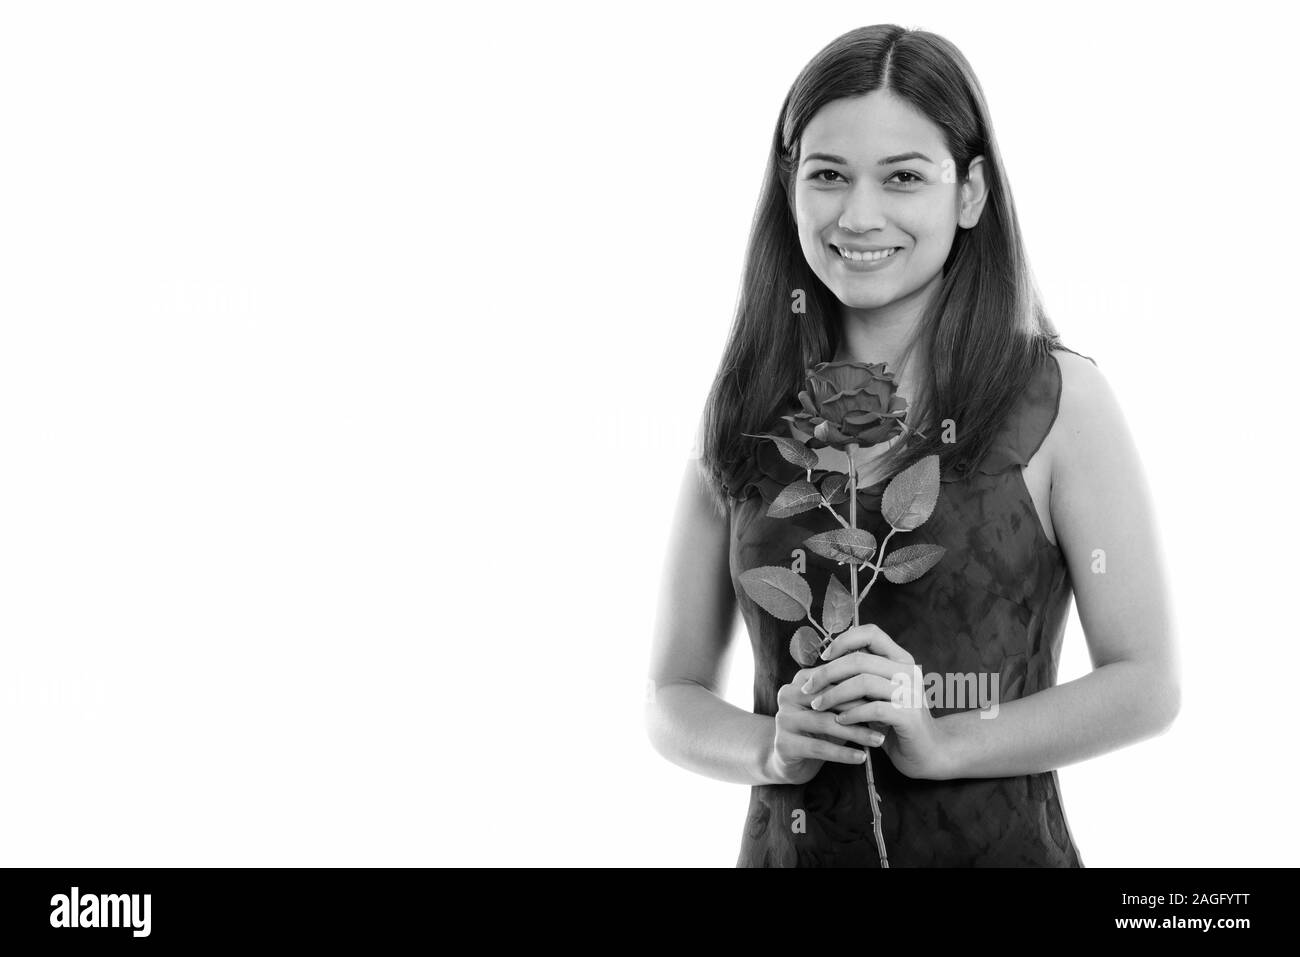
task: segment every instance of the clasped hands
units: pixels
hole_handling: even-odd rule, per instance
[[[776,776],[789,783],[802,783],[811,778],[826,760],[855,764],[865,763],[864,751],[835,743],[836,739],[872,747],[882,747],[897,770],[909,777],[939,779],[951,776],[951,741],[927,708],[921,670],[911,655],[875,624],[853,626],[835,638],[822,654],[827,663],[798,671],[789,685],[780,688],[772,761]]]

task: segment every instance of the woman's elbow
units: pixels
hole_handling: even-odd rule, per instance
[[[1177,677],[1167,677],[1152,688],[1149,697],[1153,730],[1155,734],[1162,734],[1170,730],[1181,709],[1181,687]]]
[[[671,696],[665,693],[670,683],[666,682],[662,684],[649,680],[646,687],[644,706],[644,731],[647,739],[653,749],[663,757],[670,757],[673,749],[673,722],[671,716],[667,711],[667,698]]]

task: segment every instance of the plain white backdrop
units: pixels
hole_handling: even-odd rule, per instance
[[[1300,663],[1293,609],[1296,184],[1295,55],[1273,5],[904,3],[814,9],[789,3],[472,5],[276,3],[7,4],[0,18],[0,851],[4,865],[733,865],[748,790],[686,773],[653,752],[641,726],[654,607],[677,485],[734,308],[749,225],[779,104],[802,65],[840,32],[877,21],[943,33],[970,58],[988,98],[1038,284],[1067,345],[1096,359],[1124,403],[1157,501],[1180,629],[1184,709],[1169,734],[1060,771],[1066,813],[1086,866],[1294,864],[1294,683]],[[751,707],[749,642],[737,622],[727,698]],[[1067,630],[1061,682],[1090,667],[1077,616]]]

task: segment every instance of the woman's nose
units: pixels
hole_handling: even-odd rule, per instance
[[[850,232],[861,233],[884,226],[883,208],[880,197],[873,184],[858,183],[847,195],[845,204],[838,222],[839,227]]]

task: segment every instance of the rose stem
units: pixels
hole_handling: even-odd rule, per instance
[[[851,527],[827,500],[823,495],[820,502],[820,506],[826,508],[836,519],[841,525],[846,528]],[[807,469],[807,481],[811,484],[812,469]]]
[[[844,528],[848,528],[852,526],[836,511],[833,506],[829,504],[827,500],[823,497],[821,503],[821,505],[829,511]]]
[[[806,616],[809,622],[820,632],[823,637],[820,643],[823,650],[829,643],[831,639],[829,632],[820,625],[811,615],[809,611],[806,611]]]
[[[888,868],[888,863],[881,825],[881,817],[874,780],[870,748],[864,748],[866,777],[873,818],[873,828],[882,868]],[[856,467],[852,457],[858,446],[852,442],[848,446],[849,496],[850,507],[849,527],[857,530],[857,500]],[[853,615],[854,626],[860,625],[860,599],[858,599],[858,566],[856,562],[850,562],[851,594],[855,596]]]
[[[868,562],[862,567],[871,567],[875,570],[871,579],[856,600],[859,604],[870,590],[883,566],[884,547],[888,543],[889,539],[898,529],[891,525],[891,529],[884,539],[881,543],[878,551],[875,556],[877,564],[872,565]]]

